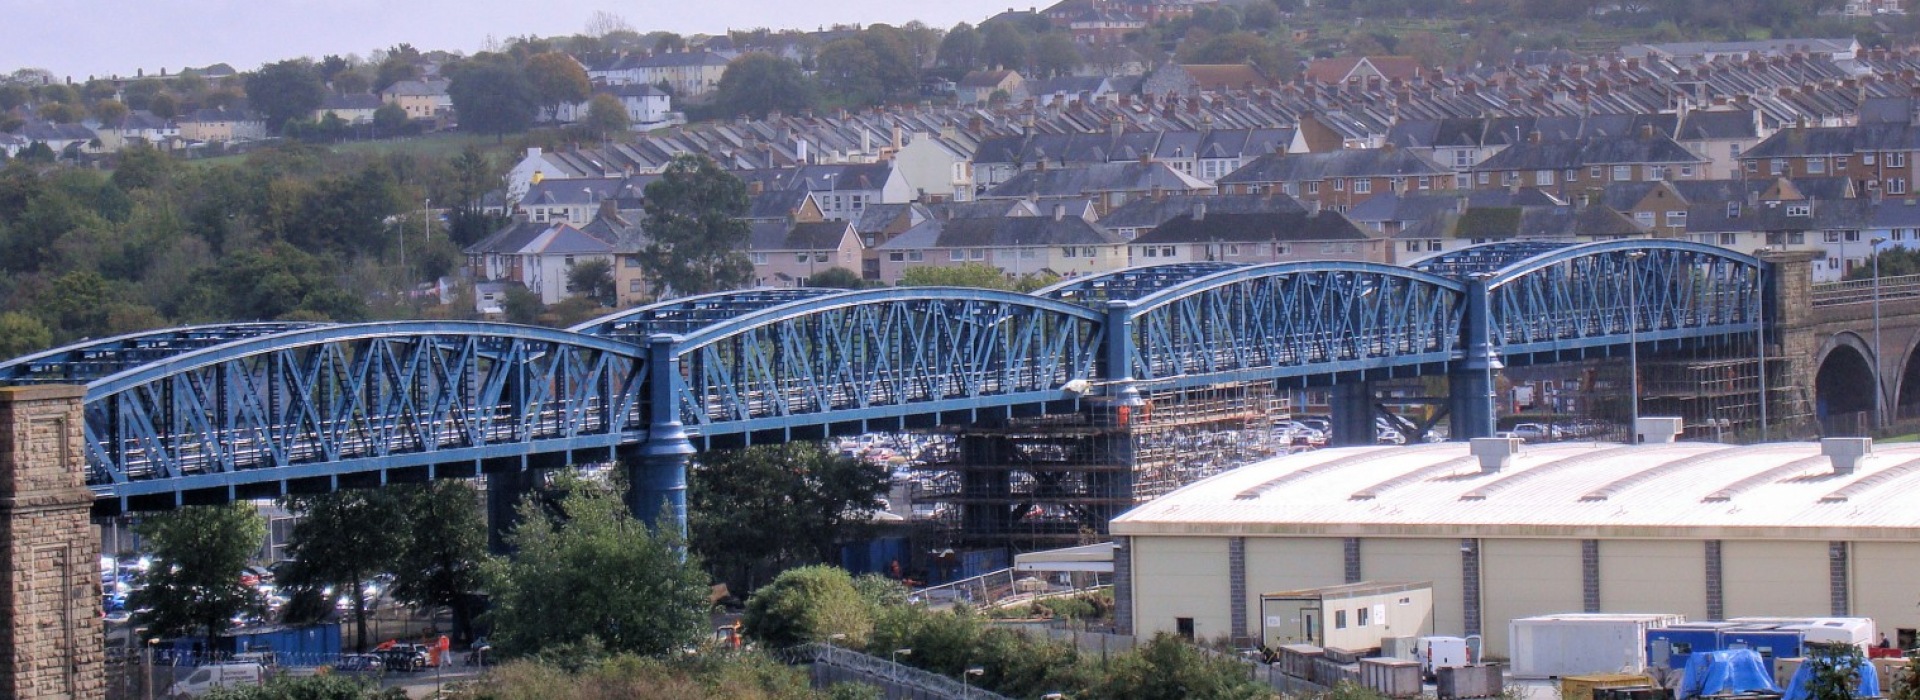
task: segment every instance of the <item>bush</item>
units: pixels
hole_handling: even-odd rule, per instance
[[[784,571],[770,584],[757,591],[748,599],[741,630],[748,636],[772,648],[784,648],[812,641],[832,641],[837,645],[858,648],[864,647],[872,630],[872,607],[855,587],[853,580],[845,570],[830,566],[816,565]]]

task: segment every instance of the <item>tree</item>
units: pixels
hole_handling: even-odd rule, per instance
[[[520,324],[532,324],[537,323],[544,306],[540,296],[522,286],[515,285],[507,287],[502,304],[503,312],[507,321]]]
[[[632,125],[626,108],[616,96],[602,93],[594,96],[589,103],[586,117],[582,125],[588,133],[597,138],[604,139],[626,131]]]
[[[654,530],[633,517],[621,496],[620,487],[590,481],[572,472],[562,472],[553,483],[561,498],[548,509],[534,496],[519,505],[519,524],[507,537],[516,554],[509,560],[493,560],[487,566],[495,645],[509,655],[531,654],[552,646],[595,640],[609,650],[657,656],[678,651],[702,638],[708,619],[709,585],[696,556],[682,559],[681,544],[672,529]]]
[[[749,204],[745,184],[704,156],[689,154],[674,157],[660,177],[645,188],[646,231],[653,237],[638,257],[656,298],[666,298],[669,294],[695,294],[743,287],[752,280],[752,264],[744,252],[749,232],[747,224],[739,218],[747,212]]]
[[[856,273],[845,268],[833,267],[811,275],[805,281],[805,285],[811,287],[822,287],[854,290],[861,289],[867,286],[866,282]]]
[[[727,66],[716,89],[715,102],[723,114],[730,116],[747,116],[762,120],[771,112],[776,110],[792,114],[814,107],[818,100],[812,81],[804,75],[798,63],[769,54],[754,52],[735,60]]]
[[[477,504],[475,489],[465,480],[442,479],[405,492],[406,533],[393,566],[394,577],[392,594],[395,599],[417,606],[445,606],[452,610],[455,639],[469,641],[473,612],[471,595],[482,588],[481,564],[486,556],[486,529]]]
[[[1079,51],[1072,39],[1064,33],[1053,32],[1044,35],[1035,43],[1033,62],[1035,70],[1042,76],[1054,77],[1072,74],[1083,63]]]
[[[1805,644],[1806,664],[1810,671],[1807,683],[1807,695],[1810,700],[1856,700],[1861,667],[1868,664],[1859,647],[1842,643],[1810,643]]]
[[[942,40],[936,53],[938,64],[964,72],[978,67],[982,39],[979,31],[963,21],[947,32]]]
[[[372,123],[376,132],[392,135],[396,134],[407,125],[409,119],[405,110],[396,103],[386,103],[375,110]]]
[[[858,538],[866,526],[866,514],[879,506],[878,498],[890,487],[887,468],[838,455],[817,443],[797,442],[704,453],[700,467],[692,472],[689,491],[691,545],[709,561],[716,576],[750,591],[767,570],[778,570],[792,564],[835,561],[839,542]]]
[[[961,265],[947,267],[937,266],[926,266],[908,267],[903,271],[899,286],[954,286],[1009,290],[1014,288],[1006,275],[997,267],[980,263],[966,263]]]
[[[591,84],[584,68],[569,55],[559,52],[548,52],[535,55],[528,59],[524,71],[536,101],[548,119],[556,119],[559,105],[577,103],[587,100],[591,93]]]
[[[8,112],[29,102],[32,97],[31,91],[25,86],[14,84],[0,84],[0,112]]]
[[[1119,656],[1110,666],[1110,671],[1097,679],[1084,695],[1090,697],[1124,697],[1145,700],[1181,700],[1201,698],[1229,700],[1273,697],[1271,689],[1249,677],[1242,663],[1232,658],[1204,656],[1198,649],[1171,634],[1161,632],[1135,653]]]
[[[356,650],[368,649],[366,631],[367,597],[363,587],[376,574],[391,570],[403,545],[412,534],[408,533],[404,502],[392,492],[380,489],[354,489],[314,495],[289,496],[283,499],[284,507],[301,516],[288,538],[288,556],[296,562],[286,574],[292,584],[315,587],[331,585],[336,595],[349,597],[356,626]]]
[[[92,108],[93,116],[105,125],[117,125],[128,115],[129,109],[124,103],[110,99],[95,102]]]
[[[164,93],[153,95],[148,102],[147,107],[148,111],[157,117],[164,119],[170,119],[178,115],[178,103],[172,95]]]
[[[201,633],[210,651],[217,636],[225,631],[235,616],[259,605],[255,591],[241,583],[242,572],[266,535],[266,522],[251,505],[237,503],[214,506],[192,506],[144,517],[134,528],[154,558],[154,565],[144,576],[144,587],[130,595],[130,606],[137,610],[151,609],[138,620],[157,638]]]
[[[250,107],[263,114],[270,126],[278,128],[292,120],[308,118],[324,102],[327,92],[325,84],[311,62],[305,59],[292,59],[266,65],[246,78],[245,87]]]
[[[38,319],[28,314],[8,311],[0,314],[0,361],[17,357],[49,347],[54,343],[51,330]]]
[[[872,608],[856,589],[846,570],[832,566],[817,565],[793,569],[782,573],[769,585],[756,591],[748,600],[742,620],[742,632],[770,648],[786,648],[807,642],[824,642],[858,648],[864,646],[873,631]]]
[[[462,125],[477,132],[494,134],[503,142],[505,134],[523,131],[531,124],[538,108],[536,94],[523,72],[506,57],[497,55],[485,55],[455,66],[448,91]]]
[[[1017,70],[1025,68],[1028,59],[1029,39],[1021,29],[1009,22],[996,22],[986,26],[981,44],[980,60],[985,66]]]
[[[615,284],[611,261],[604,259],[594,259],[578,263],[567,271],[567,287],[570,292],[593,300],[601,304],[610,306],[615,295]]]
[[[850,104],[871,104],[879,102],[884,96],[884,87],[879,77],[880,60],[865,43],[856,38],[850,37],[828,43],[819,52],[816,59],[818,67],[817,75],[824,87],[836,94],[843,101]]]

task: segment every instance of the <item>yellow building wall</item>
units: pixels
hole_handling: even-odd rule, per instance
[[[1227,537],[1137,537],[1133,540],[1134,626],[1136,636],[1147,638],[1158,632],[1177,632],[1176,618],[1193,617],[1196,639],[1207,639],[1231,633],[1230,593]]]
[[[1343,538],[1306,538],[1250,537],[1246,540],[1247,628],[1250,636],[1260,636],[1263,624],[1260,599],[1262,594],[1345,584],[1344,543]],[[1285,623],[1292,626],[1292,619]]]
[[[1508,656],[1509,624],[1513,619],[1555,613],[1576,613],[1584,611],[1580,540],[1487,539],[1482,541],[1481,570],[1482,631],[1488,655]]]
[[[1894,641],[1900,628],[1920,630],[1920,578],[1920,543],[1854,543],[1850,556],[1850,580],[1852,587],[1852,614],[1873,618],[1878,629]]]
[[[1456,538],[1366,538],[1361,541],[1361,573],[1365,580],[1384,582],[1431,582],[1433,601],[1433,634],[1455,636],[1464,634],[1464,615],[1460,540]]]
[[[1690,620],[1707,620],[1705,558],[1705,543],[1698,540],[1603,540],[1600,544],[1600,595],[1602,612],[1619,613],[1678,613]]]
[[[1723,587],[1726,616],[1826,616],[1831,614],[1830,561],[1827,542],[1779,541],[1729,541],[1722,544]]]

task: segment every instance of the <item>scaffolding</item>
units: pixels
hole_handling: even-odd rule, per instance
[[[1641,362],[1641,415],[1678,416],[1694,436],[1740,435],[1755,438],[1759,435],[1760,405],[1759,359],[1749,357],[1737,359],[1660,359]],[[1769,358],[1768,408],[1769,426],[1792,426],[1803,422],[1808,415],[1800,392],[1777,378],[1788,376],[1792,362],[1785,358]]]
[[[1089,399],[1080,413],[1012,419],[1000,424],[963,426],[948,431],[950,438],[928,453],[922,468],[942,473],[941,488],[923,497],[938,503],[936,519],[952,546],[1029,551],[1105,540],[1108,522],[1129,508],[1184,485],[1287,449],[1274,437],[1273,422],[1287,417],[1287,406],[1268,383],[1237,383],[1190,389],[1146,392],[1141,406],[1120,406],[1100,398]]]

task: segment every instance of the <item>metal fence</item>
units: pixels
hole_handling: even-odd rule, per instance
[[[1811,286],[1811,304],[1816,307],[1823,306],[1872,302],[1874,298],[1875,280],[1870,279],[1816,284]],[[1913,297],[1920,296],[1920,275],[1885,276],[1878,279],[1879,298],[1884,299]]]
[[[890,700],[1011,700],[1003,696],[965,682],[905,665],[891,659],[877,657],[857,651],[826,644],[810,643],[773,653],[775,657],[791,664],[812,664],[816,680],[829,683],[843,681],[879,686]]]
[[[911,594],[912,601],[939,608],[963,602],[973,606],[992,607],[1013,603],[1076,594],[1111,585],[1111,573],[1073,572],[1073,582],[1066,584],[1053,583],[1048,577],[1049,572],[1021,571],[1009,568],[962,580],[915,590]]]

